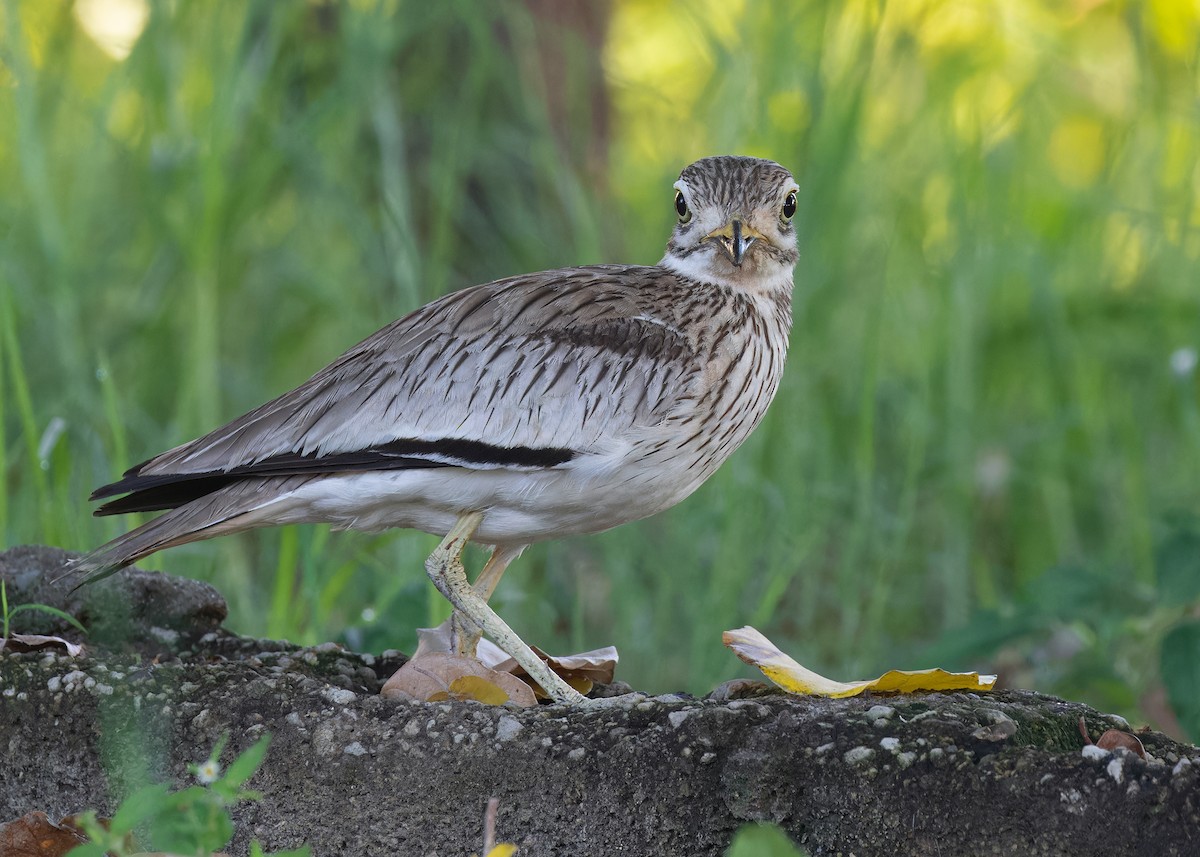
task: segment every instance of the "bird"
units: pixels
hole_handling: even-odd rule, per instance
[[[482,633],[510,655],[554,702],[585,706],[589,701],[555,674],[487,603],[506,568],[533,542],[607,530],[661,512],[692,494],[743,443],[762,419],[781,382],[792,321],[793,271],[799,257],[794,223],[799,187],[789,170],[768,159],[725,155],[702,158],[683,169],[673,187],[674,224],[664,256],[656,265],[589,265],[510,277],[449,293],[378,330],[297,387],[205,435],[157,455],[92,493],[91,500],[108,499],[95,516],[163,510],[163,514],[74,560],[65,574],[83,585],[166,548],[260,527],[311,522],[370,532],[406,527],[443,537],[424,567],[435,587],[451,602],[456,651],[472,656]],[[460,556],[469,541],[492,549],[474,584],[469,581]]]

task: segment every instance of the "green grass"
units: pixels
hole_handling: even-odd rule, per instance
[[[608,534],[533,547],[508,575],[495,603],[523,634],[549,650],[618,644],[622,677],[647,690],[704,689],[743,670],[720,644],[720,631],[752,622],[808,665],[848,678],[895,666],[1002,666],[1023,681],[1133,713],[1156,682],[1155,651],[1166,625],[1154,618],[1155,556],[1174,514],[1199,512],[1200,432],[1196,372],[1173,373],[1171,355],[1200,346],[1196,193],[1200,185],[1196,14],[1174,4],[1049,8],[1030,2],[617,3],[600,58],[582,37],[530,19],[520,3],[157,4],[128,59],[112,60],[81,30],[67,3],[6,0],[0,13],[0,433],[0,527],[7,543],[49,542],[86,550],[125,524],[88,518],[87,492],[143,458],[190,438],[294,385],[380,325],[453,288],[515,273],[569,264],[657,260],[671,225],[671,181],[690,159],[722,151],[765,155],[792,167],[802,186],[795,331],[786,380],[767,422],[715,478],[676,510]],[[232,602],[231,626],[247,633],[410,649],[415,627],[446,615],[421,570],[433,539],[412,533],[373,537],[311,529],[257,533],[178,549],[147,564],[211,580]],[[1123,611],[1079,616],[1064,607],[1033,627],[996,624],[1032,609],[1031,592],[1071,592],[1079,571],[1128,595]],[[1045,652],[1064,632],[1080,640],[1071,681]],[[565,43],[545,75],[538,46]],[[66,423],[53,445],[45,435],[55,417]],[[591,106],[612,104],[607,126]]]

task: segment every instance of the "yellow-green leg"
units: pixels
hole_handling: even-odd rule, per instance
[[[472,585],[472,590],[486,602],[489,600],[508,565],[524,551],[526,545],[496,546],[487,562]],[[481,637],[481,629],[456,610],[452,617],[452,636],[457,654],[476,657],[478,644]]]
[[[581,705],[587,704],[587,700],[550,669],[488,605],[486,599],[470,585],[461,561],[461,554],[482,519],[482,513],[472,512],[461,516],[425,564],[428,575],[435,586],[450,602],[454,608],[512,657],[551,698],[559,702]],[[498,580],[499,573],[489,576]]]

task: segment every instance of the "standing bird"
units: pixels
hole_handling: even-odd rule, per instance
[[[171,510],[75,561],[68,574],[93,581],[164,548],[268,525],[320,523],[372,532],[400,526],[446,536],[425,564],[430,579],[453,606],[456,650],[472,655],[481,632],[491,638],[558,702],[584,703],[584,698],[553,673],[486,603],[506,567],[532,542],[568,535],[598,532],[666,510],[694,492],[743,441],[762,419],[781,379],[790,331],[793,269],[798,257],[793,224],[798,188],[790,172],[772,161],[724,155],[702,159],[684,169],[674,187],[675,227],[663,259],[655,266],[600,265],[548,271],[504,279],[451,293],[394,322],[346,352],[303,384],[205,436],[155,456],[92,494],[92,500],[125,494],[95,510],[97,515]],[[468,582],[460,557],[468,540],[494,547],[474,586]]]

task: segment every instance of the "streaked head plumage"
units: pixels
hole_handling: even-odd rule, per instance
[[[770,160],[738,156],[719,156],[700,159],[684,169],[674,187],[677,222],[661,265],[693,279],[750,288],[791,285],[791,271],[798,258],[793,217],[796,210],[797,183],[788,170]]]

